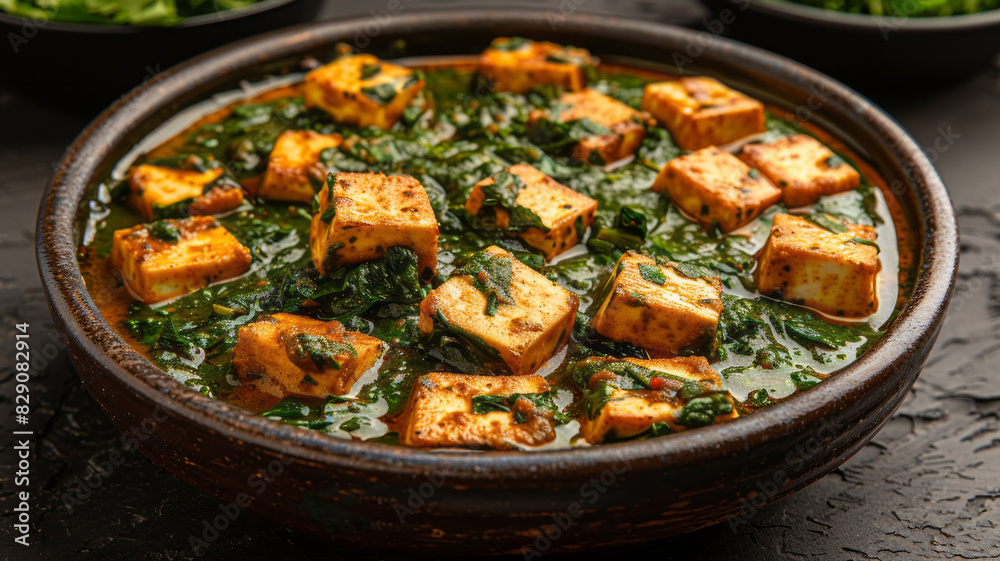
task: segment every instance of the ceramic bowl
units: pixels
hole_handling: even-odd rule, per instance
[[[671,536],[726,520],[738,524],[751,518],[755,509],[806,486],[838,466],[868,442],[899,405],[920,372],[940,328],[954,284],[958,257],[958,231],[946,188],[917,144],[886,114],[846,87],[791,61],[748,46],[670,26],[602,17],[572,16],[553,24],[544,13],[470,12],[401,13],[365,32],[367,20],[316,23],[276,32],[218,50],[173,69],[115,103],[80,135],[69,149],[43,199],[38,216],[37,253],[40,272],[53,315],[82,381],[119,429],[126,431],[147,422],[139,448],[162,468],[221,500],[338,542],[381,551],[469,554],[586,549]],[[883,174],[915,228],[919,248],[914,292],[886,335],[865,355],[827,381],[776,406],[735,421],[650,440],[552,452],[440,452],[341,440],[257,417],[184,387],[125,343],[105,321],[88,294],[75,257],[80,237],[77,209],[89,189],[131,146],[178,110],[249,80],[298,69],[303,57],[329,58],[341,40],[385,57],[471,54],[480,52],[494,36],[519,35],[589,48],[598,56],[673,65],[678,53],[692,54],[681,71],[716,76],[768,104],[792,113],[807,111],[811,122],[835,135]]]

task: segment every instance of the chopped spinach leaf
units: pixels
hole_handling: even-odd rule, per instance
[[[430,333],[425,337],[422,343],[429,355],[469,374],[485,374],[490,375],[509,370],[498,351],[481,338],[448,321],[442,312],[438,310],[435,316],[434,327]]]
[[[870,246],[876,249],[877,255],[881,251],[879,246],[876,242],[863,238],[853,237],[850,241],[858,244]]]
[[[507,230],[513,233],[523,232],[531,228],[536,228],[546,232],[550,231],[538,215],[528,208],[517,204],[516,200],[520,191],[526,187],[522,179],[515,174],[506,171],[502,171],[492,176],[493,182],[482,187],[484,195],[484,206],[501,208],[509,214],[509,223]]]
[[[790,377],[798,389],[803,390],[809,389],[819,384],[823,380],[812,373],[805,371],[790,373]]]
[[[391,81],[371,86],[364,87],[360,89],[361,93],[373,101],[381,105],[386,105],[392,102],[398,93],[411,87],[419,81],[419,77],[415,74],[408,76],[403,76]]]
[[[614,398],[616,388],[609,383],[603,381],[590,388],[584,394],[583,398],[578,402],[577,407],[587,418],[592,420],[597,418],[603,408],[610,400]]]
[[[808,214],[801,216],[805,219],[822,228],[835,234],[843,233],[849,231],[848,227],[838,220],[826,214]]]
[[[336,267],[327,277],[320,277],[312,266],[289,275],[281,293],[283,311],[292,312],[300,310],[303,304],[308,301],[317,302],[323,318],[346,321],[375,307],[391,304],[408,305],[416,304],[423,298],[416,254],[408,248],[396,246],[389,248],[384,255],[374,260],[347,267]]]
[[[269,417],[279,417],[283,419],[303,419],[310,415],[310,408],[295,398],[285,398],[277,404],[269,409],[261,413],[262,416]]]
[[[495,50],[502,51],[513,51],[521,49],[522,47],[535,43],[532,41],[521,36],[516,36],[504,41],[494,41],[490,47]]]
[[[674,264],[674,268],[686,277],[694,279],[701,278],[712,278],[718,276],[717,272],[709,267],[695,262],[680,262]]]
[[[360,79],[364,80],[370,78],[380,73],[382,69],[381,64],[376,63],[374,64],[364,64],[361,69]]]
[[[326,182],[328,198],[327,199],[327,206],[323,211],[320,220],[325,223],[330,224],[336,215],[336,207],[335,192],[336,176],[332,173],[328,173]],[[320,203],[318,197],[317,200],[314,212],[318,212]]]
[[[299,334],[289,350],[290,357],[294,360],[301,363],[304,358],[308,358],[316,368],[321,369],[329,367],[335,369],[341,369],[343,364],[340,356],[347,355],[353,358],[357,358],[357,350],[348,343],[333,341],[323,335]]]
[[[147,230],[151,236],[162,241],[171,242],[176,242],[180,240],[181,234],[180,229],[173,222],[166,220],[162,220],[151,223],[147,228]]]
[[[514,304],[514,299],[512,293],[512,263],[513,257],[509,255],[495,255],[483,250],[473,255],[461,268],[457,270],[458,274],[470,276],[473,280],[473,286],[478,290],[486,294],[488,299],[486,315],[495,316],[498,304]]]
[[[709,425],[714,423],[717,416],[729,414],[733,411],[733,402],[727,393],[716,393],[709,396],[696,397],[684,405],[678,417],[679,423],[690,428],[695,428]]]
[[[843,165],[847,165],[847,162],[843,158],[835,154],[824,161],[825,166],[829,168],[834,169],[839,167]]]
[[[478,415],[483,415],[492,412],[510,412],[510,408],[507,397],[495,395],[480,395],[472,397],[472,413]]]
[[[338,427],[346,432],[353,432],[365,426],[369,426],[371,423],[370,419],[363,417],[352,417],[352,418],[340,424]]]
[[[666,278],[663,272],[658,266],[645,263],[639,263],[638,267],[641,277],[648,282],[663,286],[666,282]]]

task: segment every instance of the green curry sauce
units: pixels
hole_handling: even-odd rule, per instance
[[[722,376],[742,415],[757,410],[812,387],[857,358],[881,336],[907,294],[907,257],[900,254],[905,226],[877,185],[881,180],[841,148],[840,157],[863,172],[861,189],[820,200],[813,209],[878,228],[882,264],[879,312],[864,321],[831,323],[810,310],[760,296],[753,292],[754,255],[767,237],[772,216],[787,209],[776,205],[739,236],[705,230],[680,214],[667,197],[649,190],[660,167],[681,152],[665,129],[652,127],[633,161],[614,167],[573,163],[567,153],[587,124],[563,127],[529,139],[524,130],[530,110],[552,106],[559,92],[539,87],[525,95],[488,92],[465,66],[423,67],[427,88],[391,131],[335,124],[323,111],[306,108],[295,86],[233,106],[201,122],[138,161],[172,166],[196,154],[207,168],[222,165],[241,183],[253,182],[264,172],[274,140],[285,129],[307,129],[344,135],[343,145],[322,152],[321,161],[329,170],[414,175],[426,189],[440,226],[437,275],[429,286],[418,281],[413,253],[395,247],[378,260],[338,270],[322,279],[311,263],[308,247],[311,207],[250,198],[219,221],[254,254],[251,271],[242,277],[210,286],[167,303],[148,306],[133,301],[109,272],[108,259],[113,231],[143,222],[125,200],[124,180],[105,180],[81,213],[81,263],[92,294],[113,326],[155,363],[193,389],[287,423],[343,437],[394,443],[393,418],[405,405],[416,376],[435,371],[456,371],[458,362],[485,359],[442,336],[423,337],[417,328],[418,304],[431,287],[441,284],[477,250],[496,244],[581,298],[576,326],[568,348],[540,371],[554,387],[551,393],[534,396],[537,405],[557,410],[555,420],[563,425],[556,446],[577,445],[572,417],[580,408],[581,395],[571,377],[572,364],[589,356],[646,356],[632,345],[603,341],[588,328],[588,320],[622,250],[635,249],[676,262],[687,276],[720,276],[725,288],[724,306],[715,341],[700,350]],[[264,314],[282,311],[341,321],[349,329],[371,334],[389,344],[385,357],[344,396],[317,402],[288,397],[278,403],[246,394],[230,366],[238,329]],[[586,244],[575,247],[546,266],[542,257],[486,220],[468,215],[463,206],[474,183],[519,162],[528,162],[565,185],[600,202]],[[591,72],[590,86],[638,109],[644,84],[664,76],[604,66]],[[823,134],[769,111],[764,142],[795,132]],[[481,398],[473,406],[479,412],[510,408],[511,398]],[[670,432],[654,426],[643,438]],[[836,150],[833,140],[819,136]]]

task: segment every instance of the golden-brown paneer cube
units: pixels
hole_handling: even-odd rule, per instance
[[[550,42],[537,42],[518,37],[512,38],[497,38],[479,57],[478,72],[484,78],[492,82],[494,91],[503,92],[523,93],[536,86],[545,85],[555,85],[571,91],[579,91],[586,83],[584,68],[593,63],[590,53],[585,49],[564,47]]]
[[[321,186],[325,181],[327,172],[324,166],[319,163],[320,153],[327,149],[341,145],[342,137],[338,134],[324,134],[307,130],[286,130],[278,137],[270,154],[266,171],[257,191],[258,196],[265,199],[307,203],[311,201],[316,191],[313,186],[313,181]]]
[[[610,131],[584,138],[573,148],[572,157],[578,161],[602,164],[614,162],[631,155],[641,144],[646,134],[644,123],[648,117],[625,104],[599,92],[591,88],[586,88],[582,91],[566,93],[560,97],[560,103],[569,106],[562,110],[557,117],[558,121],[565,123],[586,118]]]
[[[506,171],[514,177],[500,176],[504,189],[516,189],[515,205],[529,210],[537,216],[548,231],[535,227],[522,228],[514,224],[514,231],[528,245],[542,251],[548,261],[580,242],[585,231],[594,221],[597,207],[597,201],[578,193],[554,180],[532,166],[522,163],[511,167]],[[465,205],[466,210],[475,216],[479,213],[487,199],[485,190],[497,185],[495,178],[489,177],[476,184]],[[495,205],[490,207],[495,212],[497,227],[506,230],[512,227],[510,211]]]
[[[303,96],[307,107],[319,107],[331,115],[336,122],[363,127],[374,126],[386,130],[391,128],[425,85],[425,81],[408,68],[382,61],[369,53],[343,56],[326,65],[309,72],[305,78]]]
[[[705,227],[711,227],[715,222],[725,232],[730,232],[749,223],[759,216],[768,208],[781,200],[782,192],[765,177],[728,152],[712,147],[672,159],[660,172],[651,188],[658,192],[666,191],[675,205]]]
[[[177,220],[165,220],[115,231],[112,240],[111,266],[118,271],[129,291],[138,299],[148,304],[166,300],[205,287],[214,282],[239,276],[248,270],[252,260],[251,252],[234,237],[215,218],[203,216]]]
[[[509,404],[509,411],[495,410],[477,413],[474,408],[474,398],[482,396],[503,396],[539,394],[550,391],[548,385],[541,376],[484,376],[444,373],[432,373],[418,378],[403,416],[399,437],[402,444],[418,447],[466,447],[506,449],[522,446],[537,446],[554,440],[555,434],[551,416],[537,410],[533,402],[520,397]]]
[[[426,192],[418,180],[408,175],[385,176],[381,173],[340,173],[335,176],[334,181],[319,191],[319,208],[312,218],[310,245],[313,262],[320,274],[327,274],[338,267],[375,259],[383,255],[389,247],[400,246],[410,248],[417,256],[421,279],[426,282],[432,278],[436,269],[437,259],[438,224]]]
[[[225,175],[222,167],[203,171],[182,169],[146,164],[142,164],[132,168],[128,175],[128,182],[131,192],[130,202],[140,213],[145,220],[152,220],[162,217],[161,209],[183,203],[187,204],[186,212],[180,214],[200,215],[218,214],[234,209],[243,203],[243,191],[235,181],[225,182],[217,181]]]
[[[779,214],[774,217],[769,238],[758,256],[758,265],[755,273],[758,291],[762,294],[771,295],[839,317],[865,317],[877,311],[877,279],[880,267],[875,230],[869,226],[840,223],[827,215],[821,215],[825,224],[843,232],[836,233],[805,218],[786,214]]]
[[[765,132],[765,113],[763,104],[710,78],[704,77],[687,77],[672,81],[648,84],[645,88],[641,108],[652,115],[660,124],[668,129],[678,146],[686,150],[697,150],[711,146],[726,145],[751,135]]]
[[[383,343],[378,339],[358,332],[346,331],[340,322],[320,320],[284,313],[265,316],[239,329],[237,343],[233,349],[233,365],[240,380],[278,398],[290,395],[321,398],[331,395],[341,396],[347,394],[356,381],[378,361],[383,351]]]
[[[490,246],[472,257],[457,274],[429,293],[420,306],[419,329],[428,334],[437,326],[461,336],[474,338],[495,351],[498,359],[490,368],[503,369],[505,365],[514,376],[532,374],[565,346],[572,331],[579,302],[578,297],[517,260],[512,254],[496,246]]]
[[[584,411],[581,420],[581,434],[589,444],[599,444],[607,438],[623,439],[639,435],[654,428],[656,436],[734,419],[738,416],[731,397],[722,390],[720,378],[703,357],[683,357],[657,360],[590,358],[575,366],[578,371],[592,372],[588,381],[587,392],[604,391],[603,399],[592,399],[590,411]],[[649,388],[635,388],[632,379],[619,385],[615,366],[623,362],[631,363],[651,382]],[[692,381],[703,394],[690,398],[683,397],[680,390],[686,386],[690,392]]]
[[[794,134],[766,144],[749,144],[743,147],[741,158],[748,164],[759,171],[782,190],[784,206],[797,207],[811,205],[822,195],[830,195],[855,189],[860,186],[860,175],[853,167],[835,159],[835,154],[828,148],[810,136]]]
[[[695,350],[714,336],[722,308],[721,294],[722,288],[719,279],[689,278],[671,266],[658,264],[654,259],[629,251],[619,260],[607,294],[591,321],[591,326],[600,334],[612,340],[629,342],[644,348],[653,353],[675,355],[684,350]]]

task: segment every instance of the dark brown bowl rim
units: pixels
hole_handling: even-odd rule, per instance
[[[933,342],[955,283],[958,259],[958,229],[947,189],[918,145],[893,119],[852,90],[825,76],[782,57],[739,43],[667,25],[601,16],[573,15],[560,22],[560,31],[586,33],[597,28],[610,37],[644,36],[677,45],[696,40],[708,53],[741,66],[749,76],[779,76],[804,89],[822,87],[829,103],[852,108],[873,132],[871,141],[889,144],[895,161],[908,164],[907,178],[914,184],[922,246],[915,290],[888,333],[860,359],[820,385],[761,412],[729,422],[656,439],[579,449],[532,452],[506,451],[442,453],[420,449],[341,440],[255,416],[186,388],[128,346],[100,315],[86,289],[76,259],[75,227],[77,207],[93,170],[129,126],[181,94],[174,89],[188,80],[239,69],[267,53],[283,58],[298,49],[332,45],[333,38],[348,37],[364,18],[307,24],[277,31],[217,49],[169,70],[119,100],[90,124],[70,146],[41,202],[36,233],[36,249],[41,279],[55,319],[82,350],[125,386],[163,409],[238,442],[329,466],[417,475],[433,472],[458,480],[481,479],[503,480],[556,478],[596,472],[613,461],[631,461],[633,469],[660,470],[701,464],[785,437],[806,434],[861,394],[901,383],[895,368]],[[470,10],[455,14],[419,12],[397,15],[382,31],[389,38],[395,28],[442,32],[471,22],[544,32],[545,13]]]
[[[780,18],[844,29],[894,34],[904,33],[957,32],[1000,26],[1000,8],[977,13],[937,17],[904,17],[889,15],[879,16],[841,12],[808,5],[794,3],[788,0],[729,0],[738,6],[744,2],[752,6],[756,11]]]
[[[165,30],[191,28],[234,21],[257,14],[269,11],[300,0],[263,0],[246,7],[189,17],[174,25],[162,26],[137,26],[126,24],[117,24],[64,22],[53,20],[44,20],[44,30],[68,33],[111,35],[132,35],[144,33],[161,33]],[[38,20],[16,16],[0,11],[0,23],[15,26],[30,24],[41,27]]]

